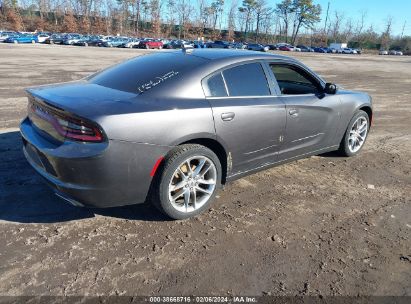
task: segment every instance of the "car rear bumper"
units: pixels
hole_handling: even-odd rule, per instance
[[[45,179],[58,196],[77,206],[98,207],[109,207],[141,203],[145,201],[150,187],[152,170],[157,161],[169,151],[171,147],[112,140],[102,143],[81,143],[69,141],[57,144],[48,140],[37,131],[27,117],[20,125],[20,129],[23,140],[23,149],[26,159],[39,175]]]

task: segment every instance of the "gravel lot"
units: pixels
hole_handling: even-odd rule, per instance
[[[293,54],[329,81],[350,89],[366,91],[372,95],[375,106],[374,124],[366,146],[358,157],[342,158],[332,154],[319,156],[274,168],[239,180],[226,187],[211,210],[194,219],[183,221],[168,221],[150,206],[141,205],[103,210],[82,209],[71,206],[58,199],[40,180],[24,159],[17,127],[25,113],[26,101],[23,88],[42,84],[74,80],[107,66],[147,51],[135,50],[49,46],[43,45],[12,45],[0,44],[0,295],[191,295],[359,295],[411,295],[411,57],[397,57],[308,54]]]

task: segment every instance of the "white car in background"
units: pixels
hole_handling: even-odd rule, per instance
[[[0,42],[2,42],[8,38],[12,35],[16,35],[16,33],[15,32],[7,31],[3,31],[5,32],[0,32]]]
[[[388,51],[384,50],[380,50],[379,53],[379,55],[388,55]]]
[[[391,50],[388,52],[388,55],[397,55],[402,56],[403,54],[401,51]]]
[[[342,51],[343,54],[357,54],[357,51],[355,49],[347,48],[343,48]]]
[[[130,41],[125,42],[124,47],[127,48],[138,48],[138,47],[140,43],[141,39],[135,39],[133,38],[129,40]]]
[[[45,34],[39,34],[38,36],[37,34],[38,42],[39,43],[45,43],[45,40],[50,37],[49,35]]]

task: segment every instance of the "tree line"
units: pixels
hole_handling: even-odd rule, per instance
[[[316,46],[325,46],[332,42],[348,42],[352,47],[367,48],[395,48],[410,52],[411,44],[411,37],[393,37],[392,32],[392,17],[384,21],[384,31],[379,33],[375,31],[372,25],[367,24],[367,12],[361,12],[360,18],[354,19],[337,10],[328,14],[324,23],[321,19],[322,7],[311,0],[284,0],[273,3],[266,0],[233,0],[228,3],[224,0],[18,0],[3,0],[0,12],[0,28],[21,31],[79,32],[85,34],[129,35],[139,37],[194,39],[201,37],[208,39],[218,39],[266,43],[287,42],[293,44],[299,43]]]

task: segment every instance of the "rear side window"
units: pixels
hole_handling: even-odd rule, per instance
[[[267,80],[263,69],[260,63],[251,63],[249,64],[245,64],[228,69],[223,71],[223,75],[227,86],[229,96],[265,96],[270,95],[270,92]]]
[[[227,92],[225,86],[221,73],[218,73],[214,75],[205,80],[204,90],[207,97],[223,97],[227,96]]]

